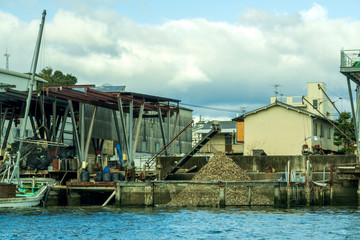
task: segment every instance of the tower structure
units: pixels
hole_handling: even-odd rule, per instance
[[[340,72],[346,76],[349,94],[352,113],[354,125],[356,140],[357,151],[358,157],[358,162],[360,162],[360,156],[359,136],[360,104],[360,93],[359,89],[360,85],[360,49],[356,50],[341,50],[341,59]],[[356,86],[356,106],[354,106],[354,101],[352,93],[351,84],[351,80]]]
[[[6,69],[9,70],[9,59],[10,55],[7,50],[7,47],[6,49],[6,53],[4,55],[6,59]]]

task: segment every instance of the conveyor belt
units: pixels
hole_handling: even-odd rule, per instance
[[[178,171],[190,158],[194,155],[212,138],[219,132],[221,131],[221,128],[219,123],[218,122],[214,122],[212,128],[212,130],[199,141],[183,158],[181,158],[177,164],[171,168],[169,172],[165,175],[164,179],[168,179]]]

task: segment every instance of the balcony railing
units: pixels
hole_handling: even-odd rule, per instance
[[[341,68],[348,67],[360,67],[360,49],[356,50],[341,50]]]

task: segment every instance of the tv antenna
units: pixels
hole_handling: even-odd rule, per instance
[[[275,89],[274,91],[276,99],[277,101],[278,95],[279,94],[278,87],[281,85],[276,84],[273,85]]]
[[[6,69],[9,70],[9,60],[10,54],[9,54],[6,46],[6,53],[4,55],[6,59]]]

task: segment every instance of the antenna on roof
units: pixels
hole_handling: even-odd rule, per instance
[[[4,55],[6,59],[6,69],[9,70],[9,60],[10,54],[8,53],[7,46],[6,47],[6,53]]]
[[[281,85],[276,84],[273,85],[275,89],[274,91],[276,99],[277,101],[278,95],[279,94],[278,87]]]

